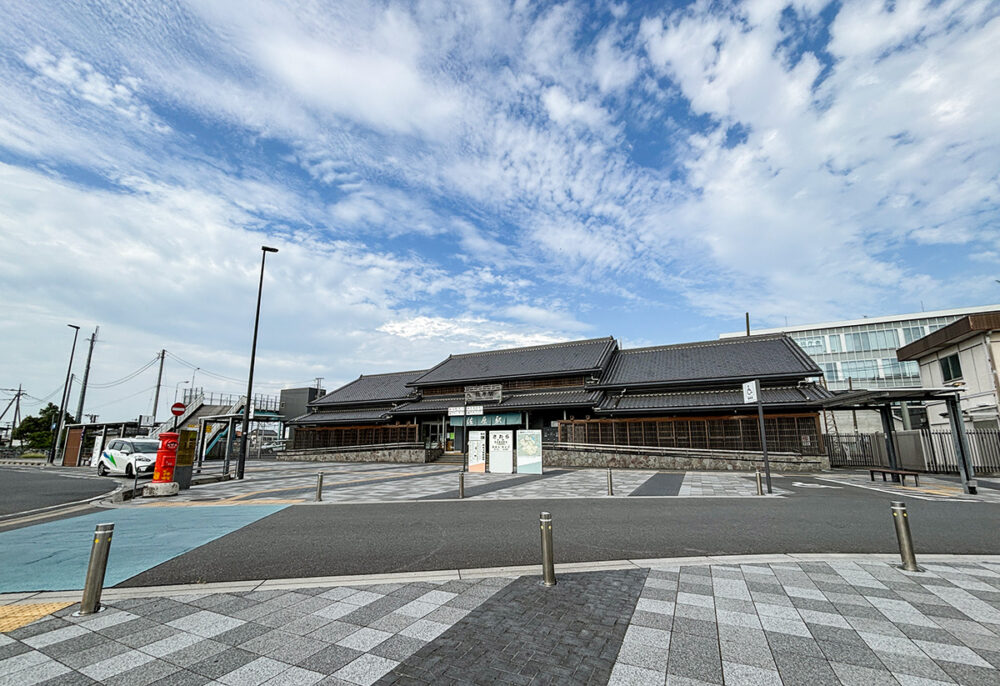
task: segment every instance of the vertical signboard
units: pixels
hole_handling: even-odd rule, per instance
[[[470,472],[486,472],[486,431],[469,431],[469,444],[468,467]]]
[[[760,382],[759,380],[754,380],[743,384],[744,404],[756,403],[757,405],[759,424],[759,431],[764,463],[767,488],[767,493],[772,495],[772,486],[766,436],[765,425],[762,403],[762,396]]]
[[[517,457],[517,473],[542,474],[542,430],[518,430],[516,447]]]
[[[489,465],[491,473],[513,473],[513,432],[509,430],[502,431],[493,431],[489,432]]]

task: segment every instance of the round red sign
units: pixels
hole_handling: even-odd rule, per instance
[[[174,416],[179,416],[183,414],[186,410],[186,406],[182,403],[178,402],[171,406],[171,411]]]

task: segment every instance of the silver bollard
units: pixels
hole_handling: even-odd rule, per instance
[[[610,467],[608,467],[607,472],[607,492],[608,496],[614,496],[613,485],[612,471]]]
[[[762,496],[763,492],[762,475],[759,469],[757,469],[755,474],[757,494],[758,496]]]
[[[908,521],[907,509],[905,503],[901,501],[891,501],[891,509],[900,551],[901,561],[901,568],[906,571],[917,572],[924,571],[917,564],[915,557]]]
[[[88,615],[102,610],[100,603],[111,541],[114,528],[114,523],[97,524],[88,566],[80,609],[74,616]]]
[[[322,502],[323,478],[324,476],[322,472],[317,473],[317,480],[315,498],[315,502]]]
[[[546,586],[553,586],[557,584],[554,569],[552,530],[552,517],[550,513],[546,512],[542,512],[540,516],[541,539],[543,578],[543,584]]]
[[[458,495],[459,500],[464,498],[464,471],[460,471],[458,474],[459,478]]]

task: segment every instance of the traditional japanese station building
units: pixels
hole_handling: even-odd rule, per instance
[[[769,335],[623,350],[612,337],[455,355],[427,370],[365,375],[309,403],[310,413],[293,420],[291,454],[298,458],[314,455],[334,459],[424,462],[463,449],[466,429],[479,430],[543,429],[545,464],[634,466],[667,468],[676,464],[734,469],[749,468],[760,445],[756,405],[743,404],[742,383],[760,379],[768,448],[795,468],[816,468],[823,454],[817,402],[832,395],[814,381],[823,372],[787,335]],[[482,402],[483,414],[475,416],[449,414],[449,409],[464,406],[466,389],[485,385],[500,386],[500,398]]]

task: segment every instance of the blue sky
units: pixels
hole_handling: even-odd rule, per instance
[[[102,329],[91,380],[110,383],[141,367],[161,348],[206,371],[195,385],[236,392],[246,370],[261,243],[281,249],[268,262],[256,376],[265,392],[323,377],[328,389],[363,373],[429,366],[452,352],[608,335],[634,346],[704,339],[741,328],[744,310],[762,327],[971,305],[1000,301],[1000,184],[1000,72],[993,52],[1000,41],[1000,5],[984,1],[590,3],[466,2],[92,2],[88,4],[4,1],[0,49],[0,302],[0,388],[23,384],[37,400],[61,385],[71,336],[66,322]],[[87,409],[108,420],[150,412],[154,376],[150,370],[123,384],[89,392]],[[163,380],[167,399],[193,370],[170,357]]]

